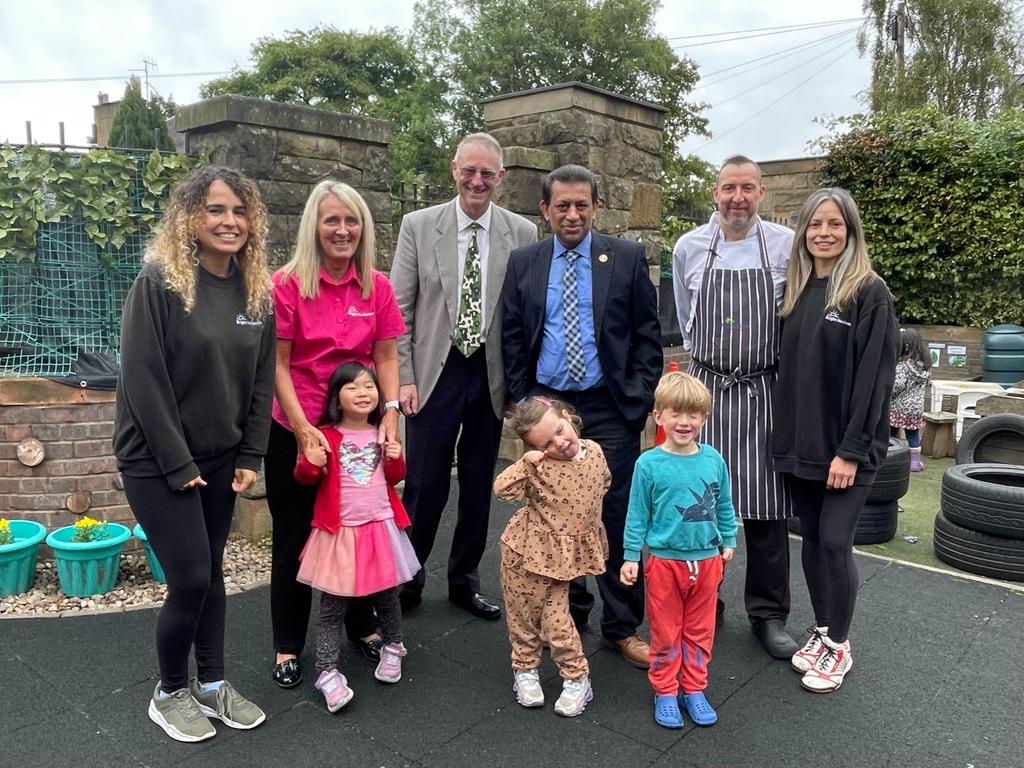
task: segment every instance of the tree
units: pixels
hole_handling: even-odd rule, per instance
[[[425,72],[407,40],[394,27],[368,33],[342,32],[330,26],[319,26],[307,31],[292,31],[280,39],[265,37],[256,42],[251,49],[252,69],[235,71],[230,77],[212,81],[201,88],[203,98],[228,93],[321,107],[391,121],[396,129],[391,149],[392,174],[396,179],[443,174],[448,168],[447,131],[440,119],[444,85]]]
[[[870,46],[873,63],[872,83],[866,97],[872,112],[887,113],[931,105],[943,113],[976,120],[985,118],[1012,102],[1018,89],[1014,74],[1021,71],[1021,31],[1015,15],[1019,4],[1013,0],[865,0],[864,9],[870,19],[859,41],[862,55]],[[905,63],[901,65],[895,53],[891,39],[898,6],[905,6],[906,40]]]
[[[696,66],[690,59],[679,59],[666,40],[654,33],[654,14],[660,3],[656,0],[423,0],[415,6],[414,39],[418,52],[437,78],[448,81],[450,118],[456,135],[475,130],[482,124],[480,101],[488,97],[571,81],[579,81],[668,107],[665,134],[666,155],[673,158],[677,143],[691,133],[706,134],[706,120],[698,112],[704,106],[685,101],[698,78]]]
[[[173,104],[158,97],[149,103],[142,97],[140,81],[133,76],[129,81],[112,125],[109,141],[110,145],[123,148],[154,149],[173,151],[175,148],[166,127],[165,111],[169,108],[173,111]]]

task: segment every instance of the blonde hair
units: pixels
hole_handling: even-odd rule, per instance
[[[356,271],[361,283],[361,295],[364,300],[372,294],[375,253],[375,240],[374,223],[369,209],[363,197],[351,186],[328,178],[317,184],[310,193],[301,216],[293,256],[279,271],[283,275],[294,275],[298,278],[300,296],[307,299],[316,297],[319,292],[319,280],[322,257],[318,234],[319,206],[328,195],[332,195],[352,211],[361,228],[361,234],[353,257]]]
[[[517,407],[509,417],[509,425],[521,439],[525,440],[527,435],[540,421],[548,411],[553,411],[560,417],[563,412],[568,414],[568,419],[579,435],[582,428],[582,421],[579,416],[571,406],[560,400],[543,396],[532,396]]]
[[[805,203],[799,215],[787,272],[787,281],[779,316],[786,317],[792,313],[803,291],[814,272],[813,258],[807,249],[806,236],[810,221],[817,209],[825,202],[831,200],[837,205],[846,225],[847,233],[847,244],[830,276],[826,294],[826,310],[842,311],[850,302],[855,300],[860,289],[867,282],[880,279],[873,269],[866,243],[862,221],[856,203],[848,191],[841,188],[823,188],[811,194]]]
[[[700,413],[706,416],[710,413],[712,405],[712,396],[707,387],[695,377],[686,373],[676,371],[667,373],[660,379],[654,394],[654,408],[658,411],[669,409],[685,413]]]
[[[210,186],[218,180],[226,184],[245,206],[248,225],[248,238],[235,256],[235,262],[243,281],[247,315],[252,319],[258,319],[268,312],[270,307],[270,285],[267,273],[267,214],[255,182],[232,169],[215,166],[207,166],[193,171],[172,189],[167,207],[161,221],[146,249],[144,261],[160,264],[167,287],[180,297],[186,313],[190,313],[195,304],[199,249],[197,236],[204,224],[204,209]]]

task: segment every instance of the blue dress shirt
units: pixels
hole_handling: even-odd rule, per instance
[[[564,253],[569,250],[559,242],[557,238],[553,238],[553,250],[546,295],[546,314],[536,376],[539,383],[558,391],[581,391],[603,385],[603,374],[598,357],[595,333],[591,253],[592,233],[588,233],[583,241],[571,249],[580,255],[573,264],[577,276],[578,294],[578,308],[585,369],[584,378],[579,382],[573,381],[569,375],[566,360],[565,325],[563,306],[562,279],[569,265]]]

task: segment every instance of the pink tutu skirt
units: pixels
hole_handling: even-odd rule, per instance
[[[374,521],[357,526],[342,526],[336,534],[314,527],[300,556],[301,562],[296,579],[324,592],[340,596],[365,596],[398,586],[412,579],[420,566],[407,534],[397,527],[393,519]]]

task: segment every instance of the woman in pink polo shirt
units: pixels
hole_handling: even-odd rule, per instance
[[[326,179],[312,190],[301,218],[293,258],[273,276],[273,294],[277,326],[275,393],[270,439],[265,465],[268,504],[273,521],[271,604],[275,658],[272,677],[279,686],[291,689],[302,680],[300,656],[305,641],[311,601],[311,587],[296,581],[300,553],[309,534],[316,488],[298,484],[291,473],[301,448],[327,442],[316,426],[324,409],[328,378],[340,364],[355,361],[374,368],[387,404],[383,424],[387,440],[398,440],[399,371],[396,338],[406,330],[387,276],[374,269],[375,240],[372,216],[363,198],[349,185]],[[350,640],[371,660],[379,659],[380,642],[370,604],[364,600],[354,601],[345,619]]]

